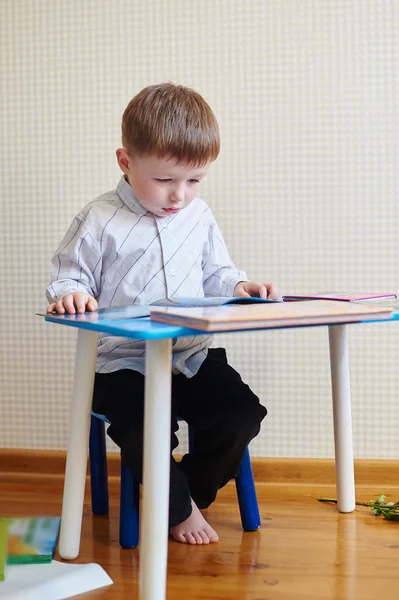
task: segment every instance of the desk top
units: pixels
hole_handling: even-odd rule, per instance
[[[146,340],[156,339],[175,338],[196,335],[211,335],[207,332],[201,331],[180,326],[165,324],[153,321],[149,317],[141,318],[119,319],[109,319],[106,314],[94,312],[89,312],[82,314],[64,315],[52,314],[40,315],[45,317],[46,322],[57,323],[61,325],[94,331],[117,336]],[[308,325],[294,325],[282,327],[269,327],[243,330],[238,328],[222,331],[218,333],[230,333],[242,331],[263,331],[267,329],[281,329],[305,327],[319,327],[329,325],[329,323],[325,322],[324,323]],[[399,309],[396,309],[392,315],[385,319],[371,320],[343,323],[335,323],[339,325],[349,324],[353,325],[365,323],[399,321]]]
[[[203,334],[203,332],[200,332],[180,326],[168,325],[153,321],[148,317],[140,318],[118,319],[108,319],[105,314],[94,312],[88,312],[83,314],[64,315],[52,314],[45,315],[45,321],[72,327],[105,333],[116,336],[127,337],[144,340],[151,339],[156,339],[173,338]]]

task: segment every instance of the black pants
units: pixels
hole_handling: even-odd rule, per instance
[[[227,362],[225,350],[218,348],[208,350],[208,355],[197,374],[190,379],[181,374],[172,376],[172,429],[171,451],[178,446],[177,432],[178,428],[177,417],[181,417],[194,428],[194,453],[185,455],[179,464],[171,456],[169,526],[173,527],[188,518],[191,513],[191,496],[199,508],[206,508],[214,501],[218,490],[237,475],[247,444],[259,433],[261,423],[267,412],[257,397],[243,381],[240,376]],[[96,374],[94,388],[93,411],[106,415],[111,423],[107,433],[121,449],[121,458],[137,480],[142,483],[144,390],[144,376],[136,371],[126,369],[107,374]]]

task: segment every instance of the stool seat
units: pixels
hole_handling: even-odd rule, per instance
[[[108,483],[108,475],[105,430],[105,423],[111,424],[105,415],[92,412],[89,449],[92,509],[93,515],[105,515],[109,513]],[[119,533],[120,547],[125,548],[133,548],[138,546],[139,540],[139,484],[130,471],[121,460],[120,510]],[[260,517],[248,447],[246,448],[239,472],[235,480],[243,531],[254,531],[260,528]],[[189,426],[189,451],[193,449],[193,428]]]

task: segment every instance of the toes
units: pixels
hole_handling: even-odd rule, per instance
[[[216,532],[212,529],[209,529],[211,530],[206,532],[208,536],[211,543],[214,543],[219,541],[219,537]]]
[[[201,536],[199,532],[192,532],[192,534],[196,542],[196,544],[203,544],[203,541]]]
[[[174,533],[172,530],[171,534],[174,540],[181,543],[187,543],[187,541],[183,533]]]
[[[171,529],[171,535],[175,541],[182,543],[187,543],[191,545],[205,545],[219,541],[219,537],[215,531],[211,529],[209,531],[201,529],[199,531],[187,532],[175,532]]]
[[[209,544],[210,542],[209,538],[207,534],[204,530],[200,530],[199,533],[200,537],[201,535],[202,543],[205,544]]]
[[[185,535],[186,541],[190,544],[195,545],[196,543],[196,541],[194,537],[191,532],[186,532]]]

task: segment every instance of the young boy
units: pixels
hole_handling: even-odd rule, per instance
[[[52,281],[47,290],[48,312],[69,313],[93,311],[98,307],[134,304],[148,305],[165,297],[242,296],[279,297],[274,285],[248,281],[244,272],[238,270],[231,261],[221,233],[209,208],[197,195],[201,183],[219,152],[219,133],[216,118],[205,100],[193,90],[168,83],[146,87],[130,101],[122,118],[122,146],[116,153],[118,163],[124,174],[116,189],[101,196],[86,206],[76,217],[53,258]],[[259,432],[266,410],[234,369],[228,364],[224,348],[210,349],[212,338],[207,334],[174,340],[172,370],[172,450],[177,447],[177,415],[194,427],[194,453],[184,456],[179,464],[171,456],[169,533],[180,543],[207,544],[218,540],[217,534],[198,510],[208,507],[215,499],[218,490],[237,474],[246,446]],[[107,433],[121,449],[122,459],[138,480],[142,481],[142,461],[145,346],[143,342],[100,334],[93,401],[94,410],[107,416],[111,423]]]

